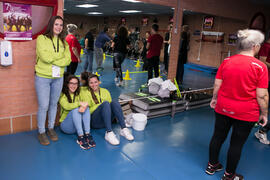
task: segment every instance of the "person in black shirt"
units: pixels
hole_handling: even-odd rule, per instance
[[[93,63],[94,47],[94,37],[92,33],[93,33],[93,30],[91,30],[86,34],[85,39],[85,48],[84,52],[86,61],[84,67],[84,71],[92,73],[93,67]]]
[[[141,57],[144,63],[143,66],[142,70],[145,71],[149,70],[148,69],[147,64],[148,62],[146,57],[147,53],[146,45],[147,45],[148,38],[149,38],[151,34],[150,31],[146,31],[145,36],[146,37],[142,39],[143,45],[142,51],[141,53]]]
[[[127,51],[127,47],[130,43],[129,39],[128,38],[128,32],[126,28],[122,26],[123,27],[120,27],[115,38],[114,38],[112,43],[112,47],[114,51],[113,66],[113,67],[116,72],[116,76],[115,81],[117,86],[122,86],[123,84],[122,70],[121,65],[123,62],[125,58]]]
[[[186,64],[188,55],[189,46],[190,36],[189,29],[188,25],[183,25],[182,28],[181,38],[180,41],[180,45],[178,59],[177,72],[176,79],[179,84],[182,84],[183,82],[184,68],[184,64]]]
[[[172,25],[170,23],[168,26],[168,32],[166,32],[164,40],[164,63],[163,61],[165,68],[166,72],[168,72],[168,68],[169,52],[169,48],[171,36]]]

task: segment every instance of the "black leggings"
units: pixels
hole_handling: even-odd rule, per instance
[[[152,57],[148,59],[147,58],[148,64],[148,80],[153,78],[153,68],[154,70],[155,78],[159,77],[159,56],[154,56]]]
[[[77,70],[78,62],[71,62],[69,66],[67,66],[67,72],[69,72],[71,74],[75,74],[76,70]]]
[[[249,135],[251,130],[255,123],[256,122],[250,122],[238,120],[231,118],[227,116],[216,113],[215,116],[216,114],[215,128],[213,136],[210,143],[209,152],[209,162],[213,165],[219,163],[218,159],[221,147],[227,136],[232,126],[232,132],[229,150],[228,149],[227,156],[227,161],[226,172],[234,174],[241,156],[242,149]]]
[[[116,73],[116,77],[121,79],[119,80],[122,81],[123,81],[122,70],[121,66],[125,59],[125,54],[123,53],[114,53],[113,64],[113,68],[115,69]]]

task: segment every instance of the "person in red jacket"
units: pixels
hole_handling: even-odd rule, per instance
[[[268,103],[269,97],[267,89],[268,87],[268,71],[266,65],[262,62],[254,57],[259,52],[260,46],[264,39],[264,35],[258,30],[238,30],[238,46],[239,54],[224,59],[218,70],[215,81],[212,101],[210,103],[211,108],[215,109],[215,114],[216,118],[214,131],[209,148],[209,161],[205,172],[211,175],[223,169],[223,167],[218,159],[221,147],[232,127],[232,132],[230,146],[227,155],[227,161],[226,170],[221,180],[242,180],[243,176],[235,173],[241,154],[242,149],[255,123],[259,121],[262,126],[266,125],[268,121]]]
[[[153,68],[154,70],[155,77],[159,77],[159,60],[160,52],[162,48],[163,42],[163,37],[159,34],[158,33],[159,27],[157,24],[153,24],[151,30],[151,35],[148,39],[146,47],[147,51],[148,50],[147,54],[148,66],[148,80],[152,78],[153,76]]]
[[[78,64],[79,63],[81,62],[80,56],[81,48],[80,44],[77,39],[74,35],[77,29],[77,26],[73,24],[68,24],[67,27],[68,35],[66,36],[66,40],[69,46],[69,47],[71,54],[71,61],[72,61],[68,67],[67,68],[67,72],[72,73],[70,74],[75,74]]]

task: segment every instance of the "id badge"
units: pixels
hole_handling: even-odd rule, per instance
[[[57,78],[61,77],[60,76],[60,67],[53,65],[52,66],[52,77]]]

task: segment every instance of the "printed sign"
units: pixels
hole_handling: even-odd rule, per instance
[[[31,5],[20,4],[12,3],[8,3],[4,2],[3,5],[3,12],[4,32],[4,39],[7,40],[32,40],[32,14]]]

